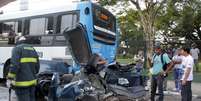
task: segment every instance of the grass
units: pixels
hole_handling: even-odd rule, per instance
[[[117,59],[118,62],[122,64],[126,64],[134,62],[133,61],[133,59]]]
[[[194,74],[194,78],[193,82],[201,83],[201,63],[200,61],[199,66],[200,70],[199,68],[200,72],[196,73],[198,72],[194,72],[193,76]],[[126,64],[134,62],[133,61],[133,59],[118,59],[116,60],[122,64]],[[168,80],[174,80],[173,75],[173,73],[170,73],[168,77]]]

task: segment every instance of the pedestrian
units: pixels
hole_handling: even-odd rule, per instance
[[[167,91],[167,78],[166,77],[168,76],[166,76],[163,81],[163,91]],[[170,49],[166,49],[164,50],[163,48],[162,54],[165,53],[167,53],[168,56],[171,60],[170,55]],[[163,65],[164,65],[164,64],[163,63]]]
[[[164,97],[163,90],[163,84],[164,80],[165,76],[164,78],[164,74],[163,72],[165,71],[164,68],[165,63],[168,67],[168,69],[170,65],[171,67],[170,63],[171,65],[171,61],[170,58],[169,58],[167,53],[163,53],[161,48],[160,45],[156,45],[155,48],[155,53],[152,58],[152,61],[150,61],[151,59],[149,58],[149,63],[151,63],[152,68],[150,70],[152,76],[151,79],[151,101],[155,101],[156,89],[158,88],[159,99],[156,101],[163,101]]]
[[[191,85],[193,78],[193,72],[194,60],[192,56],[190,54],[190,48],[184,48],[182,49],[183,51],[183,56],[185,57],[182,63],[183,67],[183,74],[181,80],[182,85],[181,89],[181,93],[182,101],[192,101],[192,94]]]
[[[136,61],[134,61],[136,64],[136,68],[142,69],[144,64],[144,58],[143,51],[139,51],[137,55],[136,56],[135,58],[134,56],[134,60]]]
[[[200,51],[195,44],[193,44],[192,47],[191,51],[190,49],[190,54],[191,54],[194,60],[194,63],[196,68],[196,72],[200,71],[199,70],[199,65],[198,67],[199,60],[198,62],[199,58]]]
[[[175,87],[174,91],[180,92],[181,90],[181,82],[180,82],[182,75],[182,62],[184,58],[184,56],[182,54],[182,49],[178,49],[175,54],[175,55],[172,60],[173,61],[175,62],[174,68],[173,72],[174,70],[173,75],[174,73]]]
[[[37,83],[36,76],[37,72],[38,73],[40,66],[39,67],[39,62],[38,55],[34,48],[29,44],[29,40],[28,40],[23,36],[19,38],[19,39],[16,46],[14,47],[12,51],[11,62],[8,75],[7,78],[7,87],[9,87],[13,86],[16,94],[17,98],[18,101],[35,101],[35,87]]]

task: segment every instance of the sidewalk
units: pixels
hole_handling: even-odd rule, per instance
[[[192,86],[192,92],[194,97],[201,97],[201,83],[194,83],[193,81]],[[168,84],[167,88],[169,92],[170,90],[172,93],[173,89],[174,87],[175,89],[175,85],[174,81],[168,81],[168,82],[167,86]],[[174,91],[175,95],[179,94],[180,93],[175,93]],[[166,93],[168,93],[167,91]]]

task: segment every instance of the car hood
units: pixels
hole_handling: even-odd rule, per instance
[[[63,33],[67,41],[67,44],[70,49],[71,52],[73,57],[76,62],[76,63],[81,64],[86,64],[91,56],[92,52],[88,41],[86,33],[87,33],[87,32],[83,25],[82,24],[78,24],[75,26],[72,27],[74,28],[66,28]]]

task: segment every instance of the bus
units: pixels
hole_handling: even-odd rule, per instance
[[[31,43],[39,54],[40,60],[59,60],[65,61],[72,65],[75,69],[74,73],[79,73],[80,63],[82,61],[78,61],[73,57],[77,57],[85,63],[92,53],[97,53],[107,60],[108,63],[115,61],[115,55],[117,50],[118,34],[116,19],[114,15],[110,12],[99,5],[93,3],[89,1],[81,1],[83,2],[78,2],[64,3],[59,6],[54,6],[50,7],[47,3],[42,9],[30,9],[19,11],[2,13],[0,15],[0,74],[0,78],[5,78],[8,71],[8,66],[10,63],[11,52],[13,47],[15,46],[16,41],[20,36],[24,36],[28,37],[32,39]],[[67,36],[71,38],[70,45],[63,33],[66,30],[72,29],[77,27],[81,28],[85,32],[79,35],[79,30],[72,33]]]

